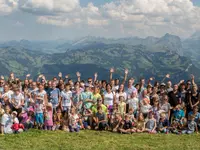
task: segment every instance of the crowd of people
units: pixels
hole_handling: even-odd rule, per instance
[[[81,74],[77,71],[77,81],[73,81],[67,74],[64,78],[61,72],[51,80],[47,80],[44,75],[39,75],[36,81],[32,80],[29,73],[23,82],[12,73],[6,81],[2,75],[0,81],[0,120],[1,134],[19,133],[33,128],[41,130],[62,130],[66,132],[78,132],[85,129],[116,132],[125,134],[138,133],[152,133],[150,134],[163,133],[186,134],[197,133],[200,126],[200,119],[199,106],[200,96],[197,84],[195,82],[195,78],[192,74],[190,79],[186,81],[182,80],[178,83],[171,83],[169,74],[166,75],[166,79],[161,82],[156,81],[153,77],[146,81],[142,77],[138,83],[135,83],[134,77],[127,80],[128,72],[126,68],[124,72],[124,80],[113,79],[114,68],[110,68],[110,72],[109,81],[103,80],[98,80],[98,74],[94,73],[94,78],[88,78],[87,81],[81,80]]]

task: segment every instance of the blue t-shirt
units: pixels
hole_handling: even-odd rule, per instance
[[[179,120],[185,116],[184,111],[182,110],[176,110],[172,113],[174,114],[174,118]]]
[[[60,94],[60,90],[56,88],[54,90],[53,88],[50,92],[50,101],[53,105],[57,105],[59,101]]]
[[[195,121],[197,124],[200,119],[200,113],[198,111],[197,114],[195,116]],[[193,111],[192,111],[188,113],[188,116],[192,116],[193,115]]]

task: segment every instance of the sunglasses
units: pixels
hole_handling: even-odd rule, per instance
[[[91,82],[93,81],[89,81],[87,82]]]

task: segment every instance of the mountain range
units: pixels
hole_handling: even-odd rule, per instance
[[[40,41],[31,41],[25,40],[4,42],[0,43],[0,60],[1,74],[6,75],[13,71],[17,76],[22,77],[29,72],[35,79],[38,74],[43,73],[49,78],[56,76],[60,70],[64,74],[71,74],[71,78],[75,78],[75,72],[79,70],[82,74],[82,78],[92,77],[96,71],[99,75],[99,79],[108,79],[109,73],[109,68],[112,67],[116,68],[115,78],[122,78],[124,68],[128,68],[130,71],[129,77],[134,77],[137,79],[141,77],[154,77],[158,80],[162,80],[167,73],[171,74],[171,80],[177,81],[183,78],[187,79],[192,72],[200,82],[200,71],[199,66],[200,54],[198,53],[200,46],[200,33],[197,32],[188,39],[182,40],[178,36],[167,34],[162,37],[149,37],[145,38],[131,37],[116,39],[110,39],[99,37],[95,37],[89,36],[74,40],[70,40]]]

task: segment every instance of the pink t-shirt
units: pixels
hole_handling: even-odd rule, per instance
[[[52,110],[48,110],[46,113],[45,118],[45,126],[53,126],[53,117],[52,119],[53,114]]]

